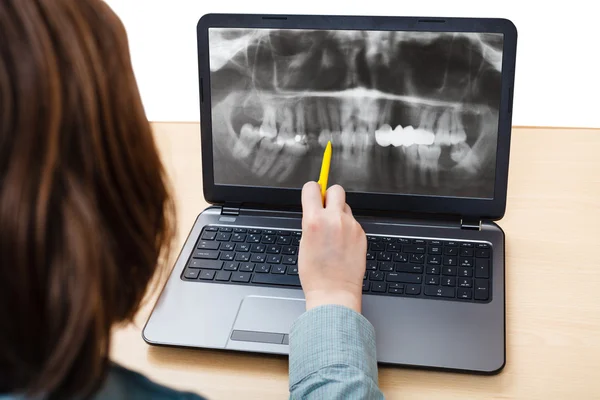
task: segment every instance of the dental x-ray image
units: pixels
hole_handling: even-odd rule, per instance
[[[493,198],[500,94],[503,38],[501,34],[386,31],[247,29],[211,28],[209,32],[210,76],[215,184],[293,188],[300,188],[306,181],[318,179],[324,149],[328,140],[332,142],[333,152],[329,182],[341,184],[347,191],[480,198]]]

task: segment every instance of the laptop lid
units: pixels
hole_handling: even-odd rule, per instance
[[[496,19],[286,15],[251,15],[209,14],[202,17],[197,26],[199,66],[203,178],[204,195],[208,202],[252,205],[271,208],[300,206],[299,192],[306,181],[318,179],[324,147],[331,139],[333,152],[329,184],[339,183],[346,189],[348,202],[354,210],[444,214],[468,217],[499,219],[505,214],[517,32],[510,20]]]

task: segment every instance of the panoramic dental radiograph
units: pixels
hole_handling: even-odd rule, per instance
[[[330,139],[333,147],[329,184],[339,183],[349,192],[387,193],[482,198],[493,198],[501,82],[502,34],[380,31],[302,30],[211,28],[209,32],[210,76],[215,184],[294,188],[301,188],[304,183],[318,178],[324,148]]]

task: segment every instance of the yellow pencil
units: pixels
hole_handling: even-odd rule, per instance
[[[325,196],[327,188],[331,159],[332,151],[331,142],[329,141],[324,152],[320,174],[318,184],[320,185],[323,204],[325,205]]]

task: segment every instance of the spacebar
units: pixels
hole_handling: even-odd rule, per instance
[[[262,284],[267,284],[289,286],[301,286],[300,280],[298,275],[268,274],[264,274],[260,273],[258,274],[254,274],[252,281],[253,283]]]

